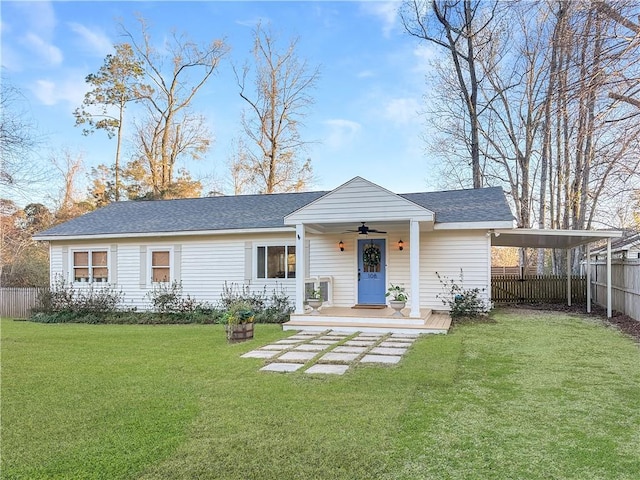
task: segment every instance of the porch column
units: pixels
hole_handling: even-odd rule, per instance
[[[410,305],[411,309],[410,313],[410,317],[416,318],[420,318],[420,239],[419,222],[415,220],[410,220],[410,272],[411,292]]]
[[[295,314],[304,314],[305,281],[307,274],[305,270],[307,252],[305,250],[305,229],[304,224],[296,224],[296,287]]]
[[[586,285],[587,305],[587,313],[591,313],[591,274],[590,251],[590,245],[589,242],[586,246],[586,269],[587,267],[586,275],[587,287]]]
[[[568,306],[571,306],[571,252],[571,248],[568,248],[566,252],[567,252],[567,302]]]
[[[607,238],[607,317],[610,318],[612,317],[612,291],[611,284],[612,280],[611,267],[611,238]]]

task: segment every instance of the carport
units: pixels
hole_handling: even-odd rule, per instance
[[[622,231],[565,230],[515,229],[498,229],[489,231],[492,246],[532,248],[559,249],[567,250],[567,272],[570,271],[571,250],[586,244],[587,286],[587,312],[591,313],[591,278],[590,247],[593,242],[606,241],[606,249],[607,277],[606,281],[607,301],[607,315],[610,319],[612,314],[611,271],[611,239],[622,237]],[[571,276],[567,274],[567,304],[571,306]]]

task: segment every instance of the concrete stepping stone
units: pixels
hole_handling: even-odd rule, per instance
[[[271,363],[260,369],[260,371],[286,372],[290,372],[295,371],[299,369],[304,366],[304,364],[288,363]]]
[[[319,352],[325,350],[328,346],[329,345],[319,344],[302,344],[304,345],[300,345],[293,348],[294,351],[300,351]]]
[[[279,351],[259,350],[253,350],[242,355],[241,357],[244,358],[261,358],[265,359],[273,357],[279,353]]]
[[[290,344],[280,345],[271,344],[260,348],[260,350],[271,350],[280,351],[288,349],[291,345]]]
[[[368,347],[376,344],[378,342],[374,341],[369,341],[353,340],[349,340],[344,343],[345,346],[364,347]]]
[[[408,342],[392,341],[383,341],[377,346],[380,347],[403,348],[409,348],[413,343]]]
[[[397,364],[401,360],[402,356],[382,355],[368,354],[363,357],[360,361],[362,363],[376,363],[393,364]]]
[[[382,355],[403,355],[408,350],[404,348],[393,348],[377,347],[373,347],[370,352],[371,354]]]
[[[305,362],[310,360],[316,356],[317,352],[294,351],[290,351],[283,354],[277,360],[283,361],[287,361],[296,362],[300,361]]]
[[[295,335],[294,336],[288,337],[287,340],[291,340],[306,341],[314,338],[316,335],[305,336]]]
[[[413,339],[417,339],[419,335],[417,334],[407,334],[397,333],[393,333],[390,338],[396,338]]]
[[[316,374],[332,374],[343,375],[348,369],[350,365],[340,365],[320,364],[316,364],[311,367],[305,371],[305,373]]]
[[[284,339],[282,340],[276,341],[275,344],[297,344],[301,342],[301,340],[291,339]]]
[[[369,348],[365,346],[361,347],[362,346],[339,346],[332,350],[332,352],[341,353],[354,353],[358,354],[363,353]]]
[[[359,355],[355,353],[338,353],[330,352],[319,358],[318,362],[334,362],[349,363],[355,360]]]
[[[349,335],[342,332],[331,331],[326,334],[328,336],[334,336],[345,337],[349,336]]]
[[[359,332],[359,337],[378,338],[380,338],[384,336],[384,334],[378,333],[361,332],[360,334]]]
[[[339,342],[337,341],[339,340],[312,340],[308,343],[313,344],[328,345],[332,345]]]

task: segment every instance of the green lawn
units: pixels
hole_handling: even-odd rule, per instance
[[[640,479],[640,347],[630,339],[593,321],[554,313],[496,311],[493,322],[459,326],[447,336],[421,337],[397,367],[360,365],[341,377],[257,372],[263,360],[238,358],[244,352],[290,334],[273,325],[257,325],[255,340],[228,346],[221,326],[133,326],[54,324],[2,321],[1,455],[2,479],[74,478],[117,479],[195,478],[236,479]]]

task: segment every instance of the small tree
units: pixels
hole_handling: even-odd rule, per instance
[[[86,77],[86,82],[94,88],[86,93],[82,105],[74,111],[77,126],[84,125],[83,134],[88,135],[97,130],[104,130],[110,139],[115,135],[117,139],[114,174],[115,178],[114,195],[116,201],[120,200],[120,157],[124,114],[126,105],[139,97],[142,87],[138,84],[144,76],[144,69],[141,61],[137,59],[130,44],[125,43],[114,45],[116,53],[107,55],[104,64],[96,74],[91,74]],[[96,106],[99,110],[95,111]]]

